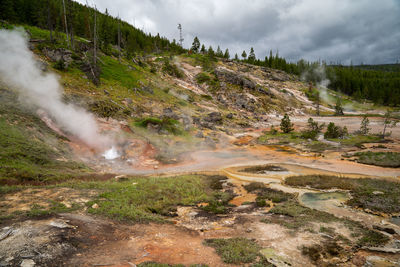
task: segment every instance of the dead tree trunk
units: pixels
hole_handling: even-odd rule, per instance
[[[65,2],[64,0],[61,2],[63,2],[64,18],[65,27],[67,40],[67,44],[69,47],[69,38],[68,29],[67,18],[66,11]]]
[[[48,16],[47,18],[48,22],[48,26],[50,33],[50,42],[53,42],[53,35],[52,30],[53,32],[53,26],[51,20],[51,13],[50,0],[47,1],[48,9]]]
[[[119,63],[121,63],[121,37],[120,24],[120,20],[118,17],[118,41],[119,57]]]
[[[97,27],[97,9],[95,5],[94,16],[94,24],[93,41],[94,46],[93,49],[93,60],[94,68],[96,68],[97,58]]]
[[[68,0],[69,8],[69,16],[68,18],[70,22],[70,41],[72,50],[74,50],[74,33],[73,24],[74,18],[73,20],[74,12],[72,4],[72,1],[70,0]]]
[[[88,39],[92,40],[93,36],[92,38],[92,31],[90,21],[91,14],[90,11],[88,1],[86,0],[86,6],[88,11],[88,15],[86,19],[87,19],[87,29],[89,33],[89,37]]]

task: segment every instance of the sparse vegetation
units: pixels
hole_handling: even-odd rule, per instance
[[[184,75],[182,71],[174,64],[172,62],[172,65],[168,59],[169,58],[165,58],[164,60],[163,67],[164,68],[162,68],[164,72],[170,75],[178,78],[182,78]]]
[[[290,200],[276,205],[269,211],[272,213],[278,215],[284,215],[278,218],[279,223],[290,229],[297,230],[309,226],[313,222],[322,222],[327,223],[332,222],[337,220],[336,217],[328,213],[315,210],[305,207],[301,206],[296,200]]]
[[[400,212],[400,184],[397,182],[380,179],[362,178],[357,179],[353,178],[344,178],[335,176],[313,175],[309,175],[307,176],[294,176],[286,178],[285,182],[287,185],[304,187],[309,186],[318,189],[331,189],[335,188],[345,190],[350,190],[352,193],[352,198],[346,202],[349,205],[378,212],[392,213],[396,213]]]
[[[365,152],[358,152],[352,155],[357,158],[357,162],[365,164],[380,166],[385,167],[389,167],[396,168],[400,167],[400,153],[396,152],[374,152],[369,151]]]
[[[236,264],[252,263],[256,261],[259,254],[259,250],[261,249],[258,244],[251,240],[245,238],[237,237],[239,238],[221,239],[205,239],[204,244],[215,248],[217,253],[222,259],[225,263]]]
[[[360,147],[365,143],[371,143],[380,142],[381,140],[382,139],[378,136],[374,135],[349,135],[342,139],[338,138],[330,138],[330,140],[337,142],[344,146],[353,146]]]
[[[262,166],[257,166],[247,167],[239,171],[245,172],[249,172],[252,173],[261,174],[267,172],[281,172],[288,171],[286,168],[274,165],[260,165]]]
[[[134,178],[121,182],[108,182],[76,185],[79,186],[90,186],[106,191],[100,194],[98,198],[88,203],[90,208],[95,202],[100,206],[96,209],[88,208],[90,213],[99,214],[119,220],[126,220],[136,222],[140,222],[155,221],[160,222],[164,221],[164,217],[175,213],[177,205],[194,205],[201,202],[219,203],[219,200],[223,198],[222,193],[210,188],[211,181],[205,176],[185,175],[187,176],[159,178]]]
[[[172,264],[174,265],[160,263],[154,262],[144,262],[137,265],[139,267],[185,267],[185,265],[181,264]],[[207,267],[207,265],[206,265],[194,265],[192,266]],[[192,267],[191,265],[190,267]]]
[[[210,81],[211,79],[208,73],[204,72],[200,72],[202,73],[197,74],[195,78],[196,78],[196,82],[200,84],[205,83]]]

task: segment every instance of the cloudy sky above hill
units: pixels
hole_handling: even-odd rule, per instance
[[[184,38],[184,47],[189,48],[195,35],[207,46],[212,45],[215,49],[219,44],[222,49],[229,48],[231,55],[238,53],[240,57],[242,50],[249,51],[250,47],[254,47],[257,57],[264,58],[272,48],[274,55],[278,49],[280,55],[290,60],[296,60],[303,58],[310,60],[323,60],[348,64],[352,61],[355,64],[363,63],[368,64],[393,63],[400,60],[400,0],[394,0],[322,0],[171,0],[88,0],[90,6],[95,4],[102,13],[107,8],[110,14],[114,16],[119,15],[124,20],[147,32],[164,36],[170,39],[179,39],[178,23],[182,23]],[[84,4],[86,0],[76,0]]]

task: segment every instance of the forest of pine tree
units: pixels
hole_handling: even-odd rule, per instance
[[[121,37],[121,47],[127,51],[127,53],[132,55],[141,52],[147,53],[164,51],[183,52],[184,50],[175,42],[171,42],[167,39],[158,35],[154,36],[147,34],[127,23],[109,15],[107,9],[103,13],[97,10],[97,33],[99,48],[105,52],[110,51],[110,45],[118,45],[118,25],[120,25]],[[4,20],[10,23],[35,26],[45,29],[61,32],[65,32],[65,24],[63,6],[63,0],[0,0],[0,20]],[[68,32],[73,35],[92,40],[93,36],[93,31],[94,15],[95,9],[70,0],[64,0],[66,8],[66,16],[68,27]]]

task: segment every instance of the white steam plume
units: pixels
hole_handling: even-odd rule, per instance
[[[33,105],[46,111],[57,123],[61,128],[76,136],[88,145],[98,149],[105,149],[111,146],[111,139],[99,133],[97,124],[92,114],[72,104],[67,104],[62,101],[62,96],[63,90],[59,83],[55,74],[49,73],[43,73],[38,67],[33,54],[28,48],[27,39],[21,31],[0,30],[0,79],[9,86],[14,88],[18,91],[21,100]]]
[[[331,102],[328,96],[327,88],[331,81],[327,78],[325,66],[323,65],[319,65],[317,66],[313,66],[301,74],[301,78],[303,81],[307,80],[307,76],[315,77],[319,82],[317,82],[317,87],[319,90],[320,95],[321,99],[328,103],[330,103]]]

